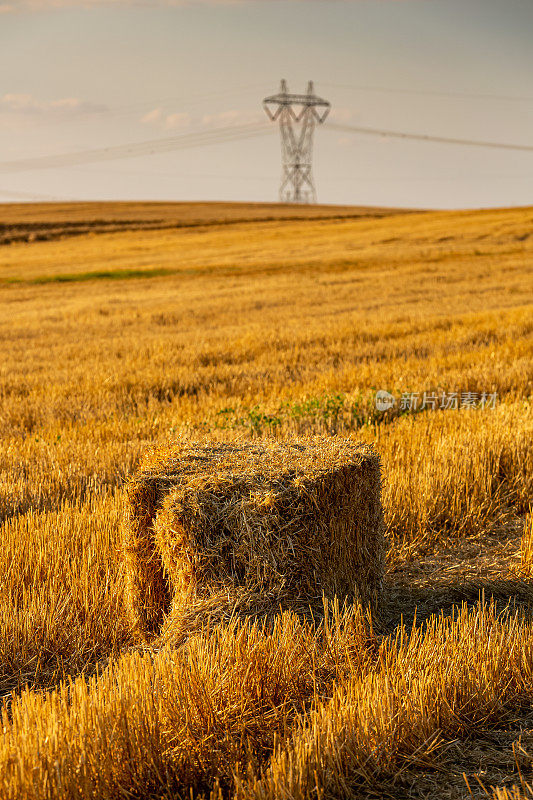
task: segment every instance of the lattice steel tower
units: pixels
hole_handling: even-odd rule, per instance
[[[316,203],[316,192],[312,172],[312,149],[315,126],[324,122],[330,110],[330,103],[314,94],[313,81],[309,82],[306,94],[289,94],[286,81],[282,80],[279,94],[265,98],[263,103],[266,113],[272,121],[279,121],[280,125],[283,170],[280,191],[280,201],[291,203]]]

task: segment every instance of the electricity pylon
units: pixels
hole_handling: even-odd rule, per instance
[[[316,203],[317,199],[312,172],[312,149],[315,126],[324,122],[331,108],[330,103],[314,94],[313,81],[309,82],[306,94],[289,94],[286,81],[282,80],[279,94],[265,98],[263,102],[264,109],[272,121],[279,121],[280,125],[283,170],[280,191],[280,201],[290,203]]]

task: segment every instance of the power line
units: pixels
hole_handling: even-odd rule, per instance
[[[6,162],[0,162],[0,173],[7,174],[44,169],[57,168],[137,157],[242,140],[264,135],[270,131],[268,123],[250,123],[248,124],[227,126],[170,137],[147,140],[136,143],[79,151],[74,153],[60,154]],[[477,140],[395,131],[329,122],[328,128],[332,130],[348,133],[467,146],[484,147],[518,151],[533,152],[533,145],[527,145]]]
[[[501,95],[493,93],[476,93],[454,92],[422,90],[358,85],[334,84],[323,84],[327,88],[334,88],[373,92],[397,94],[404,94],[422,96],[429,96],[472,99],[478,99],[501,100],[513,102],[533,102],[533,96],[523,96]]]
[[[494,148],[519,151],[533,151],[533,145],[525,145],[509,143],[493,142],[466,139],[433,135],[385,130],[330,122],[327,129],[350,133],[379,136],[389,138],[395,138],[420,141],[469,146]]]
[[[267,123],[251,123],[249,124],[220,127],[215,129],[159,139],[146,140],[138,143],[86,150],[68,154],[60,154],[0,163],[0,173],[13,173],[43,169],[58,168],[119,159],[124,159],[146,155],[163,153],[188,148],[211,145],[244,139],[263,135],[270,131]]]
[[[246,175],[237,175],[234,173],[218,173],[212,172],[208,173],[202,172],[176,172],[172,170],[160,171],[155,171],[148,166],[145,170],[117,169],[111,169],[107,167],[95,168],[88,164],[89,170],[85,169],[85,165],[81,165],[72,168],[72,171],[79,172],[86,176],[101,173],[107,175],[113,175],[121,177],[136,176],[145,177],[159,177],[174,181],[177,179],[189,179],[206,178],[230,180],[262,180],[271,181],[271,175],[262,175],[250,173]]]

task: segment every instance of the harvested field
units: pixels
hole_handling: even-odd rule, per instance
[[[371,447],[336,438],[330,439],[292,439],[286,443],[266,440],[253,444],[211,444],[177,443],[155,451],[142,465],[127,487],[131,508],[124,537],[129,579],[129,600],[135,624],[145,633],[158,633],[167,614],[174,633],[188,634],[191,626],[211,624],[243,614],[258,618],[271,617],[284,608],[320,616],[325,598],[342,604],[360,602],[376,612],[383,582],[384,546],[379,459]]]
[[[379,217],[397,213],[397,209],[367,207],[325,206],[301,207],[293,205],[272,204],[216,203],[138,203],[133,202],[111,203],[98,202],[86,203],[0,204],[0,245],[21,242],[47,241],[92,233],[157,230],[251,223],[262,221],[306,219],[339,219],[365,217]]]
[[[188,226],[156,229],[97,232],[94,209],[63,207],[54,221],[81,227],[75,238],[16,243],[0,248],[0,537],[0,686],[3,734],[0,740],[0,797],[4,800],[156,798],[415,798],[425,800],[526,797],[533,782],[533,647],[531,525],[533,497],[533,209],[395,214],[384,216],[313,218],[301,207],[298,219],[255,219],[257,208],[212,206]],[[230,446],[233,453],[287,446],[301,437],[319,437],[325,452],[339,439],[356,448],[371,446],[380,457],[386,558],[379,615],[332,599],[313,622],[290,604],[272,620],[243,613],[204,627],[176,617],[187,636],[180,644],[170,616],[163,635],[148,639],[130,619],[131,581],[123,551],[124,516],[134,484],[153,451],[168,459],[169,444]],[[169,576],[180,581],[172,532],[183,508],[180,488],[171,483],[158,497],[158,514],[151,514]],[[189,527],[188,545],[207,556],[204,572],[196,567],[198,595],[217,575],[233,587],[244,570],[211,569],[207,539],[215,511],[208,510],[205,527]],[[104,220],[131,220],[147,229],[162,216],[157,208],[98,208]],[[4,223],[41,223],[50,208],[4,207]],[[396,403],[384,411],[376,407],[376,390],[390,391]]]
[[[531,577],[533,576],[533,511],[532,511],[524,518],[524,528],[521,543],[520,558],[521,556],[521,567],[524,575]]]

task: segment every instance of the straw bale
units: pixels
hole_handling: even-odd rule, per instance
[[[383,520],[380,495],[381,483],[379,458],[372,448],[343,438],[314,438],[286,441],[262,440],[257,443],[197,445],[181,441],[150,454],[128,486],[129,507],[126,531],[130,608],[137,624],[143,633],[159,633],[167,615],[185,625],[194,620],[218,619],[236,612],[258,616],[276,612],[285,607],[319,612],[325,598],[360,602],[375,608],[381,591],[384,556]]]

